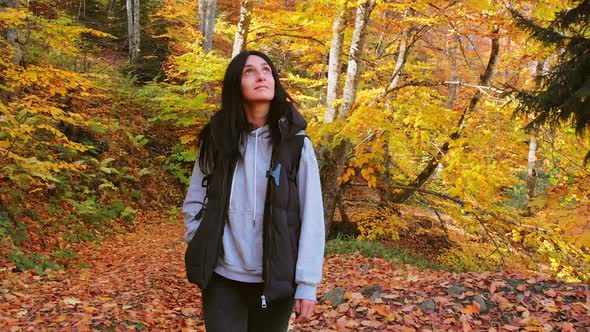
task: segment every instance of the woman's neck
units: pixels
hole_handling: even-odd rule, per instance
[[[268,116],[270,108],[270,102],[263,103],[244,103],[243,108],[244,106],[244,111],[248,122],[252,124],[255,128],[259,128],[265,126],[268,121]]]

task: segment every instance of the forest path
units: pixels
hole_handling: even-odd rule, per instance
[[[43,277],[35,276],[31,272],[15,273],[4,271],[0,291],[0,329],[16,331],[30,329],[36,331],[46,330],[81,331],[89,330],[108,331],[140,330],[144,329],[181,330],[188,326],[194,329],[202,325],[200,305],[200,293],[196,287],[188,283],[185,278],[183,224],[163,221],[158,223],[147,223],[130,233],[113,237],[103,242],[95,249],[91,245],[79,251],[79,262],[87,268],[73,268],[62,271],[53,272]]]
[[[442,271],[421,270],[408,265],[397,265],[380,258],[366,258],[359,255],[332,255],[325,260],[323,285],[318,290],[320,297],[340,287],[342,293],[330,301],[343,301],[335,308],[328,302],[320,303],[316,308],[316,314],[309,323],[292,327],[294,331],[446,331],[450,330],[471,331],[513,331],[517,330],[538,331],[590,331],[590,296],[587,286],[546,280],[542,277],[490,272],[455,274]],[[138,220],[139,226],[134,232],[109,238],[96,248],[89,246],[79,251],[79,263],[87,266],[52,272],[42,277],[27,271],[16,273],[7,267],[0,271],[0,331],[125,331],[142,330],[203,331],[199,290],[186,281],[183,261],[185,245],[182,240],[183,226],[180,222],[161,221],[140,224],[139,220],[161,220],[161,216],[143,216]]]

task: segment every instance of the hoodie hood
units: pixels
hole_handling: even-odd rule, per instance
[[[298,134],[301,130],[305,130],[307,125],[306,121],[301,114],[297,111],[293,105],[290,105],[288,110],[279,120],[279,128],[283,139],[289,138]]]
[[[286,139],[294,136],[302,130],[305,130],[307,123],[303,117],[295,108],[291,103],[286,112],[278,121],[278,126],[282,139]],[[224,111],[217,111],[211,118],[210,122],[212,138],[215,146],[219,147],[222,146],[221,142],[227,142],[228,138],[224,136],[224,131],[219,129],[223,126],[232,125]],[[264,127],[268,127],[264,133],[260,132],[259,134],[267,135],[270,131],[269,125]],[[255,131],[253,127],[250,133]],[[237,130],[237,128],[230,128],[233,130]]]

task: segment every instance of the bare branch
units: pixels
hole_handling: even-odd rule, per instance
[[[524,224],[520,222],[510,219],[501,216],[494,212],[490,211],[478,206],[473,205],[473,209],[488,215],[499,221],[509,224],[525,228],[531,229],[545,233],[551,232],[547,229],[531,225]],[[452,196],[447,194],[435,192],[430,190],[420,188],[416,188],[408,186],[392,185],[391,188],[394,189],[405,189],[403,190],[413,189],[418,192],[439,197],[444,199],[449,200],[463,207],[468,203],[460,198]]]

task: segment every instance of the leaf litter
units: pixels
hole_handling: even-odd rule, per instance
[[[329,301],[319,301],[313,317],[307,323],[289,326],[291,331],[565,331],[590,331],[590,292],[587,285],[546,279],[542,276],[510,272],[456,273],[420,269],[380,258],[367,258],[357,254],[326,256],[322,283],[318,290],[318,300],[338,288],[342,289],[341,303],[335,306]],[[201,294],[197,287],[185,281],[184,252],[186,246],[182,239],[182,224],[146,222],[146,227],[124,236],[117,236],[105,241],[97,248],[90,246],[80,250],[79,258],[87,268],[70,268],[66,270],[50,271],[41,276],[29,271],[15,273],[10,266],[0,268],[0,329],[4,331],[36,331],[41,330],[64,331],[126,331],[149,330],[204,331]]]

